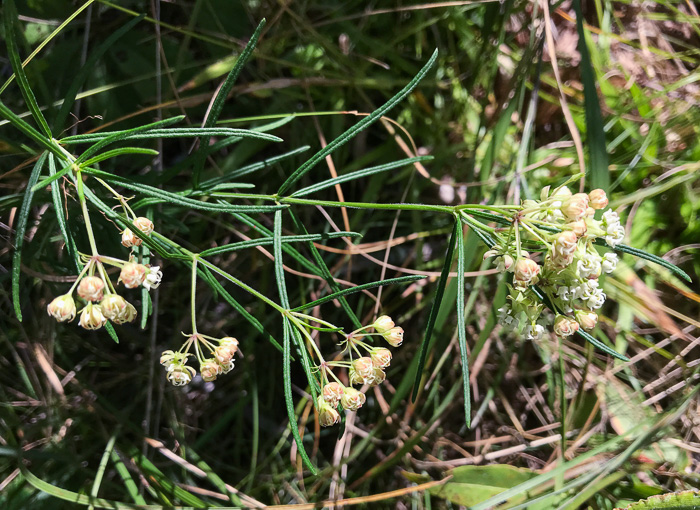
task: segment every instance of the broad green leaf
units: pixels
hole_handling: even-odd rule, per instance
[[[21,257],[23,244],[33,197],[34,193],[32,189],[42,171],[43,167],[49,153],[44,152],[39,158],[35,164],[29,178],[27,186],[16,224],[16,232],[14,244],[14,250],[12,262],[12,295],[14,308],[17,318],[21,323],[22,317],[20,299],[20,287]]]
[[[327,145],[308,160],[288,177],[278,190],[277,194],[281,195],[317,164],[334,151],[377,120],[404,98],[416,87],[418,83],[427,73],[437,59],[438,51],[435,50],[428,62],[408,84],[385,104],[366,117],[346,131]]]
[[[448,472],[453,478],[441,486],[430,489],[432,495],[449,500],[453,503],[469,507],[482,502],[505,491],[523,483],[535,477],[536,473],[524,468],[518,468],[508,465],[495,464],[482,466],[460,466]],[[507,503],[517,503],[525,499],[526,493],[511,499]]]

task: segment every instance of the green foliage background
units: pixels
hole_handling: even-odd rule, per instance
[[[161,351],[179,347],[189,322],[189,270],[175,261],[163,263],[164,282],[154,297],[149,323],[120,326],[118,345],[103,331],[93,332],[48,320],[45,304],[68,288],[76,268],[63,243],[48,187],[36,191],[24,240],[20,294],[23,322],[13,314],[10,279],[17,218],[39,146],[6,123],[0,124],[1,178],[0,211],[6,244],[0,250],[0,500],[5,508],[70,508],[91,503],[86,494],[127,504],[203,506],[251,504],[226,488],[224,482],[264,504],[317,503],[333,497],[360,498],[407,489],[364,506],[456,507],[460,503],[487,509],[501,501],[526,508],[611,508],[655,494],[697,487],[697,405],[693,382],[697,376],[698,278],[700,123],[698,53],[700,17],[688,4],[660,0],[644,7],[626,2],[559,3],[551,6],[562,89],[584,144],[588,172],[586,188],[607,183],[611,203],[628,222],[628,244],[667,258],[685,270],[696,282],[688,285],[666,270],[631,257],[605,285],[610,298],[596,336],[635,361],[623,365],[573,339],[559,346],[554,339],[537,346],[499,332],[494,313],[505,300],[505,288],[481,261],[485,246],[468,230],[464,242],[466,340],[471,354],[473,423],[465,427],[456,324],[457,279],[448,280],[418,398],[410,399],[421,344],[452,228],[452,218],[425,211],[379,211],[295,206],[295,213],[311,234],[348,229],[362,234],[356,255],[339,238],[323,241],[319,251],[336,279],[361,284],[418,271],[429,280],[383,288],[380,308],[406,329],[405,345],[397,350],[387,379],[350,425],[320,430],[315,425],[305,375],[296,362],[290,378],[306,448],[323,477],[306,473],[293,445],[283,394],[283,356],[268,340],[283,338],[282,320],[269,307],[233,286],[226,288],[266,330],[262,335],[202,282],[197,302],[200,330],[239,338],[243,355],[232,372],[212,385],[196,381],[184,390],[167,385],[158,360]],[[542,5],[518,2],[436,5],[202,0],[152,3],[100,1],[90,3],[25,66],[28,81],[52,128],[83,64],[109,36],[142,13],[146,14],[87,68],[87,78],[58,138],[97,129],[129,129],[179,114],[187,117],[178,127],[200,127],[214,94],[262,18],[268,19],[259,43],[222,109],[217,126],[250,129],[281,121],[270,131],[284,141],[246,140],[213,153],[203,164],[202,182],[306,146],[310,147],[234,181],[254,184],[254,193],[271,194],[312,154],[387,101],[417,74],[437,47],[438,61],[415,90],[380,121],[331,154],[333,168],[342,174],[418,154],[434,156],[422,171],[410,165],[341,185],[344,200],[370,203],[501,204],[539,195],[543,186],[561,183],[580,169],[543,32]],[[131,205],[153,216],[158,232],[195,252],[261,235],[237,216],[196,210],[137,197]],[[190,159],[192,137],[141,141],[162,155],[129,154],[100,163],[100,170],[175,193],[190,187],[197,164]],[[17,50],[22,61],[79,7],[69,1],[18,1]],[[220,254],[215,264],[278,301],[271,247]],[[287,289],[294,307],[329,293],[300,261],[285,256]],[[452,486],[411,493],[410,486],[444,478],[452,467],[500,463],[523,468],[495,490],[488,471],[455,471]],[[126,257],[115,226],[101,214],[92,214],[100,251]],[[77,200],[67,199],[64,213],[79,250],[88,250]],[[29,111],[16,80],[2,89],[0,100],[17,115]],[[373,297],[359,293],[347,299],[363,324],[376,317]],[[326,159],[296,183],[296,190],[331,177]],[[322,306],[322,318],[352,329],[351,319],[332,303]],[[333,451],[346,428],[353,437],[340,464]],[[8,53],[0,51],[2,83],[12,76]],[[337,191],[330,187],[313,197],[337,202]],[[273,230],[273,214],[255,216],[265,228]],[[575,48],[580,33],[585,33],[589,55]],[[301,233],[285,218],[284,234]],[[475,487],[484,497],[464,503]],[[314,261],[308,246],[298,246],[305,259]]]

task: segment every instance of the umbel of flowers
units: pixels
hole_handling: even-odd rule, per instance
[[[600,238],[613,248],[622,242],[625,234],[618,215],[611,210],[604,211],[600,220],[595,219],[595,211],[607,208],[608,200],[604,191],[599,188],[588,193],[573,193],[564,185],[550,193],[549,187],[544,189],[539,200],[525,200],[506,237],[499,237],[500,242],[485,254],[485,258],[494,257],[497,268],[502,272],[511,272],[513,276],[506,303],[499,311],[499,322],[508,329],[518,331],[530,339],[539,339],[544,334],[547,321],[542,313],[544,306],[535,291],[534,286],[547,297],[555,313],[552,330],[561,337],[570,336],[581,328],[588,329],[595,327],[598,317],[596,312],[607,299],[598,281],[601,275],[615,270],[618,260],[617,254],[613,252],[599,253],[594,241]],[[523,249],[524,241],[534,248],[532,254]]]
[[[92,330],[101,329],[108,320],[116,324],[122,324],[133,321],[137,315],[135,307],[118,294],[112,282],[108,277],[105,265],[120,268],[119,282],[123,283],[126,288],[135,288],[142,286],[149,290],[159,287],[162,276],[159,267],[141,264],[131,260],[125,260],[100,255],[95,252],[92,256],[80,255],[84,266],[73,285],[67,293],[53,299],[47,306],[47,313],[61,323],[74,320],[78,311],[78,305],[81,305],[79,323],[81,327]],[[153,232],[153,223],[146,218],[134,218],[134,225],[146,234]],[[78,302],[74,299],[74,293],[77,294]]]

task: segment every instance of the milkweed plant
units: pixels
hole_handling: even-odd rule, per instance
[[[28,217],[35,192],[49,188],[65,248],[76,264],[75,282],[46,306],[50,318],[91,330],[105,329],[116,340],[119,325],[137,320],[138,312],[132,301],[137,288],[145,299],[141,314],[149,315],[148,292],[168,280],[168,273],[185,269],[191,272],[190,308],[192,321],[179,346],[176,338],[160,358],[165,378],[175,386],[187,385],[198,374],[205,381],[212,381],[234,370],[234,357],[250,338],[237,338],[197,328],[196,283],[201,278],[261,333],[264,328],[223,286],[231,284],[259,299],[278,315],[283,327],[283,383],[290,422],[295,422],[290,370],[293,349],[305,373],[321,426],[339,424],[345,411],[358,411],[365,402],[364,390],[383,383],[395,349],[404,343],[404,329],[386,314],[362,325],[345,299],[349,294],[375,287],[416,281],[423,276],[409,276],[366,283],[341,290],[313,243],[323,239],[360,236],[355,232],[309,233],[295,214],[296,208],[312,206],[343,207],[376,210],[414,210],[451,217],[454,224],[425,335],[406,332],[406,341],[419,358],[414,395],[418,387],[437,314],[455,254],[457,270],[457,320],[464,378],[465,419],[469,422],[470,405],[465,323],[465,229],[470,229],[485,243],[485,255],[504,276],[509,292],[506,303],[497,313],[502,327],[534,342],[551,332],[562,338],[577,334],[601,350],[619,358],[626,359],[589,333],[597,324],[597,311],[606,299],[599,277],[615,270],[619,252],[632,254],[655,262],[687,278],[681,270],[658,257],[623,244],[625,233],[617,213],[610,209],[603,189],[574,193],[569,187],[584,176],[579,173],[558,187],[543,189],[538,200],[525,200],[518,204],[465,204],[453,206],[402,203],[392,204],[327,201],[304,197],[333,186],[432,159],[427,156],[414,157],[341,175],[300,189],[297,183],[318,163],[386,113],[413,90],[435,62],[437,50],[415,77],[383,106],[367,116],[296,168],[272,195],[236,192],[232,180],[266,165],[251,165],[212,179],[202,179],[204,160],[210,154],[240,140],[255,139],[279,143],[283,140],[268,132],[278,123],[249,130],[218,127],[216,123],[224,103],[243,66],[250,57],[264,23],[260,24],[216,95],[201,128],[172,127],[184,117],[174,117],[127,130],[106,131],[55,138],[70,110],[71,100],[64,101],[52,131],[34,97],[15,47],[13,27],[16,14],[13,2],[5,2],[5,32],[15,78],[37,127],[31,125],[0,102],[0,115],[34,142],[37,156],[20,209],[13,260],[12,287],[15,310],[20,321],[20,262]],[[222,245],[195,253],[159,232],[159,217],[141,215],[134,210],[135,197],[143,198],[139,204],[169,203],[192,209],[226,214],[262,233],[261,239]],[[176,193],[100,170],[100,162],[127,154],[159,155],[153,149],[129,145],[133,142],[188,136],[199,140],[199,147],[179,166],[191,168],[191,188]],[[210,261],[211,256],[262,245],[272,245],[278,294],[276,301]],[[296,255],[295,242],[307,245],[330,291],[320,299],[293,306],[286,291],[283,258]],[[341,304],[353,326],[350,330],[303,312],[332,301]],[[106,253],[96,242],[92,224],[97,212],[121,242],[122,252]],[[79,246],[64,214],[65,200],[78,200],[89,246]],[[296,426],[290,427],[306,464],[313,470]],[[340,344],[342,355],[324,356],[323,345]],[[289,220],[298,234],[282,235],[283,220]],[[273,214],[272,231],[255,216]],[[266,162],[284,160],[301,152],[293,150]],[[76,92],[88,73],[84,69],[76,78]],[[112,41],[129,29],[133,22],[111,35]],[[60,193],[59,178],[73,193]],[[104,199],[104,193],[118,205],[112,208]],[[118,278],[111,278],[109,268],[117,268]],[[311,337],[314,331],[328,340]]]

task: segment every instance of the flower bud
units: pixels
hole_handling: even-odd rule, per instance
[[[390,328],[390,330],[383,334],[384,339],[393,347],[398,347],[402,344],[404,336],[404,331],[402,327],[396,327]]]
[[[499,272],[504,273],[507,271],[513,271],[513,267],[514,261],[511,255],[505,254],[502,256],[496,258],[496,267]]]
[[[362,357],[355,360],[352,365],[354,369],[356,374],[361,378],[363,383],[367,384],[371,384],[373,380],[374,376],[374,365],[370,357]]]
[[[565,217],[571,221],[577,221],[581,219],[586,215],[589,199],[587,194],[583,193],[576,193],[562,202],[561,210]]]
[[[608,206],[608,199],[604,190],[600,189],[593,189],[589,194],[589,205],[594,209],[600,210]]]
[[[323,397],[319,397],[317,401],[319,416],[319,424],[324,427],[332,426],[340,422],[340,415],[337,410],[332,407],[329,403],[325,401]]]
[[[346,387],[343,394],[341,398],[341,403],[344,409],[356,411],[365,403],[366,399],[365,395],[358,390],[354,388],[350,387]]]
[[[330,382],[323,387],[322,394],[324,400],[334,408],[336,408],[339,402],[344,394],[344,387],[340,383],[336,382]]]
[[[134,306],[127,302],[126,308],[123,312],[114,322],[118,324],[129,323],[134,321],[137,316],[137,312]]]
[[[138,217],[132,222],[134,226],[140,230],[144,234],[148,235],[153,232],[154,228],[153,222],[149,219],[145,217]],[[139,238],[139,245],[141,240]]]
[[[571,228],[571,231],[575,233],[578,238],[583,237],[587,232],[587,225],[585,220],[580,220],[572,222],[566,224],[567,227]]]
[[[160,364],[166,366],[172,363],[181,357],[181,353],[176,353],[171,350],[167,350],[162,353],[160,360]]]
[[[374,327],[378,333],[383,334],[395,327],[394,321],[387,315],[383,315],[378,318],[373,324],[373,328]]]
[[[217,377],[222,371],[222,367],[219,365],[215,359],[210,358],[204,360],[200,365],[200,372],[201,376],[204,381],[209,382],[214,381]]]
[[[574,320],[564,316],[560,314],[555,320],[554,327],[554,331],[557,335],[561,337],[565,337],[573,335],[579,328],[579,324]]]
[[[128,228],[122,232],[122,240],[121,242],[123,246],[128,247],[140,246],[142,243],[142,239],[138,237]]]
[[[540,266],[534,261],[528,258],[521,258],[515,263],[514,278],[514,284],[517,286],[527,286],[531,284],[537,283],[540,270]]]
[[[598,318],[597,314],[593,312],[577,311],[576,316],[581,327],[587,330],[593,329],[596,326]]]
[[[381,368],[385,368],[389,366],[391,361],[392,357],[391,351],[385,348],[378,347],[371,350],[370,355],[372,360],[375,365]]]
[[[80,282],[77,291],[80,297],[88,301],[100,301],[103,296],[104,283],[101,278],[94,276],[86,276]]]
[[[47,306],[47,313],[59,322],[71,321],[75,318],[76,312],[76,305],[71,295],[67,294],[54,298]]]
[[[554,191],[552,195],[553,196],[564,198],[571,197],[572,193],[570,189],[566,186],[561,186]]]
[[[119,280],[122,281],[127,288],[135,288],[139,286],[144,282],[148,268],[142,264],[128,263],[122,267]]]
[[[107,320],[102,311],[99,305],[94,305],[93,303],[89,303],[83,310],[80,317],[80,326],[86,329],[95,330],[101,328],[105,324]]]
[[[159,266],[151,266],[145,276],[145,280],[143,282],[143,286],[148,290],[155,289],[160,285],[162,277],[162,273],[159,268]]]

